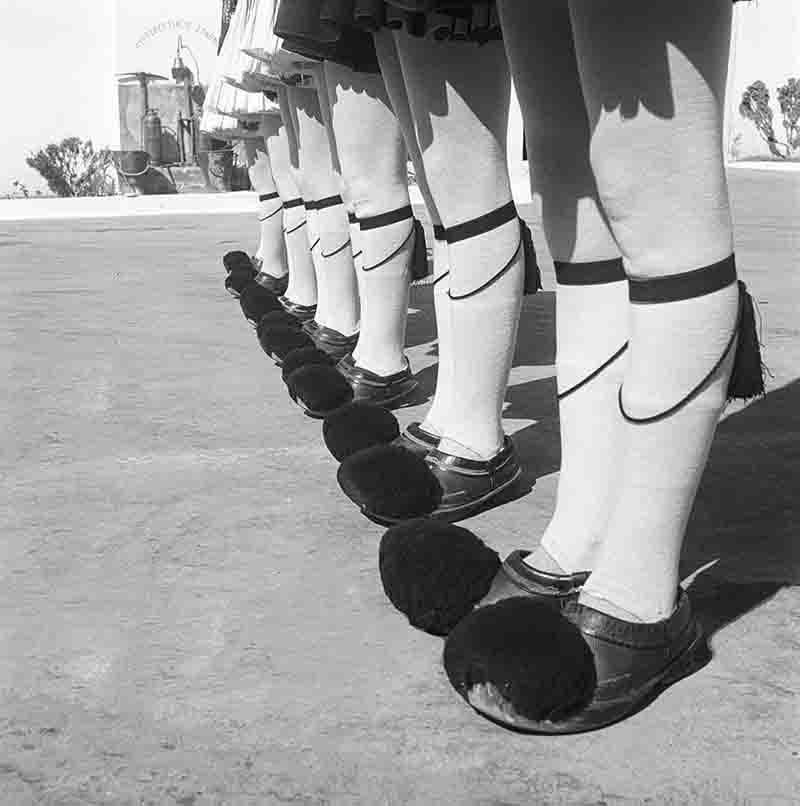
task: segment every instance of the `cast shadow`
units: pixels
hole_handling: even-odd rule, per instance
[[[800,584],[800,546],[797,540],[797,525],[800,520],[800,380],[796,380],[726,418],[719,426],[689,524],[681,562],[681,577],[685,578],[712,563],[712,567],[696,576],[690,586],[691,597],[699,617],[709,636],[771,598],[781,587]]]

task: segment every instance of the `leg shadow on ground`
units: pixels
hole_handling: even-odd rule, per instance
[[[681,563],[682,578],[698,573],[690,587],[693,604],[709,636],[771,598],[781,587],[797,585],[800,580],[800,544],[796,538],[800,518],[800,381],[796,380],[726,418],[718,428],[711,455],[691,517]]]

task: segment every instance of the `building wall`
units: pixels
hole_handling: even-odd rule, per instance
[[[107,83],[116,103],[113,126],[104,139],[114,148],[127,147],[132,132],[137,132],[140,115],[135,99],[139,88],[134,80],[133,87],[119,87],[119,74],[134,72],[147,72],[164,76],[168,82],[153,82],[150,88],[151,106],[158,109],[166,125],[173,126],[182,100],[172,81],[171,71],[180,38],[184,47],[180,56],[194,74],[196,83],[206,82],[213,70],[220,24],[220,0],[171,0],[167,4],[161,0],[138,0],[134,3],[113,0],[114,12],[113,26],[114,62],[110,67]]]

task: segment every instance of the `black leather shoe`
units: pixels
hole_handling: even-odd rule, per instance
[[[357,343],[359,334],[356,333],[351,336],[346,336],[334,329],[321,325],[310,334],[316,346],[338,361],[343,358],[354,349]]]
[[[521,477],[522,473],[512,441],[506,436],[501,450],[489,460],[473,460],[445,453],[437,447],[426,455],[425,460],[442,489],[441,503],[429,516],[453,522],[464,519],[479,511],[501,493],[516,483]]]
[[[284,310],[296,317],[302,323],[313,319],[317,309],[317,305],[302,305],[291,301],[285,296],[279,296],[278,299]]]
[[[314,318],[312,318],[307,320],[302,323],[302,328],[308,335],[313,337],[314,333],[318,332],[321,326],[318,324]]]
[[[441,438],[423,429],[420,422],[412,422],[406,428],[392,443],[393,444],[406,449],[414,453],[424,457],[438,446]]]
[[[252,279],[258,284],[277,297],[284,295],[288,287],[289,278],[288,274],[282,277],[275,277],[265,272],[261,271]]]
[[[411,372],[410,366],[407,360],[404,369],[391,375],[381,376],[357,365],[351,352],[339,361],[337,368],[353,389],[354,401],[372,403],[387,408],[392,408],[402,403],[417,388],[418,383]]]
[[[453,522],[469,517],[489,505],[499,496],[517,483],[522,473],[511,440],[506,436],[503,448],[490,460],[471,460],[444,453],[439,446],[427,452],[409,450],[398,444],[376,445],[352,455],[341,464],[337,476],[340,486],[347,496],[359,506],[363,514],[374,522],[388,526],[425,516]]]
[[[596,729],[615,723],[640,710],[671,684],[703,667],[711,655],[686,593],[680,589],[676,609],[668,619],[654,623],[632,623],[605,614],[575,601],[568,602],[561,613],[530,599],[517,596],[477,610],[458,624],[445,642],[444,666],[453,687],[473,708],[492,721],[517,731],[546,734],[570,734]]]
[[[536,569],[524,562],[530,551],[516,550],[511,552],[498,570],[487,593],[480,600],[476,606],[482,607],[513,596],[525,596],[537,599],[559,611],[563,610],[569,602],[577,601],[581,589],[589,577],[589,571],[570,574],[555,574]]]
[[[393,605],[408,618],[411,625],[434,635],[445,636],[475,608],[486,606],[501,599],[522,596],[536,599],[557,611],[563,609],[567,602],[576,600],[589,573],[554,575],[532,568],[523,562],[529,552],[514,550],[502,564],[497,553],[470,531],[459,526],[430,518],[419,518],[391,527],[382,538],[379,551],[379,568],[384,591]]]

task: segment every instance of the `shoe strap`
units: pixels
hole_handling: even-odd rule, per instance
[[[414,441],[429,446],[435,446],[439,444],[441,438],[422,428],[420,422],[412,422],[405,428],[405,434]]]
[[[517,587],[532,593],[562,596],[566,597],[578,593],[589,577],[591,572],[582,572],[571,574],[554,574],[534,568],[524,562],[525,557],[530,556],[530,551],[516,550],[511,553],[503,563],[502,570]]]
[[[341,361],[345,361],[350,358],[343,368],[349,380],[361,382],[367,385],[382,388],[407,379],[411,377],[410,366],[407,359],[404,369],[390,375],[382,376],[364,368],[358,366],[351,355],[346,357]]]
[[[486,460],[474,460],[447,453],[438,447],[432,450],[425,459],[431,464],[468,475],[484,475],[495,471],[513,456],[513,444],[508,436],[505,436],[502,449],[493,458]]]
[[[260,203],[261,202],[267,201],[279,198],[279,194],[276,192],[271,192],[273,193],[263,194],[259,195],[258,199]]]

